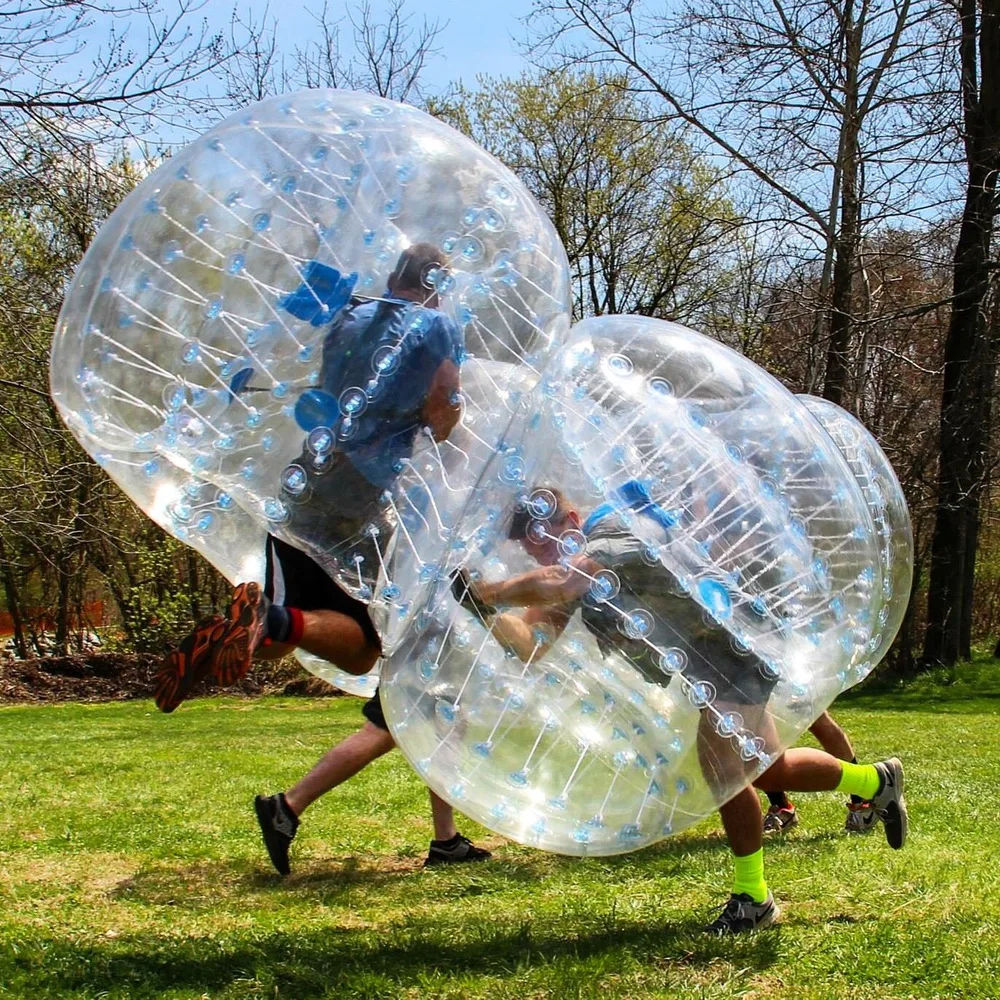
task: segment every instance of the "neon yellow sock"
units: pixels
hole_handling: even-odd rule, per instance
[[[748,894],[755,903],[763,903],[768,895],[768,889],[764,877],[764,870],[763,849],[761,848],[752,854],[740,857],[734,855],[734,875],[732,893],[736,895],[743,893]]]
[[[870,801],[878,793],[880,782],[880,776],[874,765],[842,762],[842,777],[835,790],[860,797],[865,801]]]

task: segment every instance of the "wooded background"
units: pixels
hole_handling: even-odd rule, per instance
[[[540,1],[525,27],[526,71],[515,79],[488,78],[430,94],[421,84],[442,28],[398,0],[379,17],[366,5],[317,11],[310,40],[284,52],[272,19],[234,12],[224,32],[209,33],[192,1],[0,2],[0,594],[17,656],[71,651],[85,641],[98,605],[109,611],[124,646],[157,652],[223,599],[229,588],[196,554],[168,538],[133,507],[65,432],[48,395],[48,348],[64,290],[96,231],[124,194],[158,164],[186,129],[189,138],[240,106],[303,85],[352,87],[416,104],[463,130],[516,171],[551,216],[570,256],[577,317],[625,311],[677,320],[728,343],[779,377],[793,391],[820,394],[854,412],[879,439],[904,484],[917,544],[914,600],[885,668],[904,676],[969,657],[974,643],[994,642],[1000,632],[1000,525],[995,494],[998,443],[994,420],[1000,328],[1000,258],[997,229],[1000,162],[1000,0],[690,0],[667,5],[636,0]],[[145,18],[144,46],[115,26]],[[84,45],[106,30],[98,55],[82,62]]]

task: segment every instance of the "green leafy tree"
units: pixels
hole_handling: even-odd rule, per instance
[[[516,172],[550,215],[566,248],[572,265],[577,314],[630,313],[689,320],[706,315],[732,279],[729,270],[740,224],[722,176],[629,91],[623,78],[569,70],[509,79],[481,78],[477,90],[459,89],[454,99],[431,110],[460,128]]]

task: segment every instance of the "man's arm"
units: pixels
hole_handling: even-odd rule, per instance
[[[497,615],[492,621],[492,633],[503,646],[511,650],[524,662],[542,658],[563,632],[571,617],[566,611],[556,608],[530,608],[521,615],[506,612]]]
[[[461,414],[459,399],[460,382],[459,367],[451,360],[446,360],[439,365],[433,377],[421,414],[423,424],[430,428],[435,440],[440,442],[446,439],[459,421]]]
[[[520,575],[492,583],[478,581],[472,585],[475,597],[486,604],[524,606],[553,606],[569,604],[578,600],[589,590],[593,578],[602,567],[585,556],[576,558],[568,567],[557,565],[540,567]]]

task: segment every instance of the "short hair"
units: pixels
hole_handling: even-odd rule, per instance
[[[558,523],[565,521],[573,509],[562,491],[556,486],[541,484],[533,488],[526,503],[513,514],[508,531],[509,540],[521,541],[528,537],[528,532],[533,521],[542,520]],[[537,513],[532,510],[531,501],[542,491],[551,494],[555,501],[554,509],[547,516],[539,517]]]
[[[410,246],[401,253],[388,280],[389,289],[414,291],[429,290],[430,286],[426,281],[428,273],[433,267],[444,268],[444,255],[441,249],[431,242],[420,242]]]

